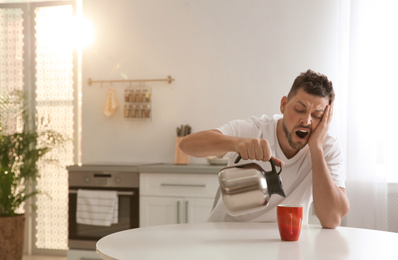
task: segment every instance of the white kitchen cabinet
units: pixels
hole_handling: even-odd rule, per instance
[[[209,215],[213,205],[214,196],[218,187],[217,174],[195,174],[189,173],[185,174],[181,173],[176,174],[166,173],[141,173],[140,178],[140,227],[168,224],[205,222]]]

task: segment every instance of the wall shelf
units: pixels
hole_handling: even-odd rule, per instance
[[[87,82],[90,86],[97,83],[103,84],[104,83],[134,83],[139,82],[137,83],[150,82],[166,82],[170,84],[175,80],[170,75],[166,78],[160,79],[140,79],[122,80],[94,80],[90,78],[89,78]]]

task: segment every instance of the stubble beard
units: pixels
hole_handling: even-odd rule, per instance
[[[289,132],[284,122],[284,118],[282,121],[282,128],[284,132],[288,142],[292,149],[299,150],[303,148],[307,145],[309,137],[308,135],[308,137],[304,144],[302,143],[295,143],[293,140],[293,136],[295,133],[292,129],[292,132]]]

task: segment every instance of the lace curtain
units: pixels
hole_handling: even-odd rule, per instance
[[[342,6],[341,19],[341,40],[340,44],[341,64],[338,82],[335,119],[334,125],[342,139],[345,148],[347,161],[347,191],[351,204],[351,209],[343,224],[349,226],[394,231],[398,231],[398,221],[395,221],[398,209],[394,204],[397,204],[398,196],[395,190],[398,174],[394,161],[397,153],[396,149],[398,142],[395,132],[398,125],[395,118],[398,110],[395,104],[398,90],[398,82],[395,77],[398,70],[398,35],[397,31],[398,17],[395,12],[398,6],[397,1],[387,0],[353,0],[349,2],[340,1]]]

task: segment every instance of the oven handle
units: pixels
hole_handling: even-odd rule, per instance
[[[132,196],[136,193],[133,191],[117,191],[117,195],[120,196]],[[69,194],[77,194],[77,190],[75,189],[70,189],[69,192]]]

